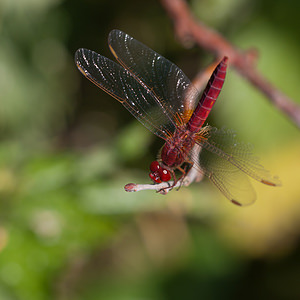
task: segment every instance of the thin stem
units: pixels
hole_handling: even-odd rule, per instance
[[[255,50],[242,51],[233,45],[218,33],[195,19],[191,13],[187,3],[183,0],[162,0],[160,1],[174,23],[174,30],[180,41],[184,44],[190,43],[192,42],[216,55],[219,60],[225,55],[229,57],[229,62],[236,70],[239,73],[250,82],[259,90],[263,93],[276,108],[282,112],[300,128],[300,106],[274,86],[256,69],[255,63],[257,59],[257,54]]]

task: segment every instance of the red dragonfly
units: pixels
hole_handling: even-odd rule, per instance
[[[149,176],[156,183],[167,182],[174,178],[173,187],[178,181],[175,174],[175,170],[180,170],[182,178],[188,173],[192,166],[208,177],[225,196],[233,203],[240,206],[250,204],[255,201],[256,195],[247,175],[269,186],[275,186],[280,185],[280,181],[261,166],[257,158],[252,155],[252,150],[250,146],[237,141],[235,134],[232,130],[218,129],[208,126],[203,126],[220,92],[224,82],[227,66],[227,57],[224,57],[215,69],[199,101],[198,92],[184,73],[173,63],[122,31],[114,30],[109,33],[108,42],[109,48],[120,65],[90,50],[80,48],[75,55],[75,61],[80,72],[92,82],[123,104],[125,108],[147,128],[165,141],[156,161],[151,163]],[[200,146],[200,153],[193,150],[196,145]]]

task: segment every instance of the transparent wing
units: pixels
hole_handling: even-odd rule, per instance
[[[184,73],[183,71],[170,61],[122,31],[114,30],[110,32],[108,39],[109,46],[111,51],[120,64],[129,71],[151,89],[167,112],[172,116],[179,115],[184,122],[187,122],[196,105],[196,101],[198,96],[198,92]]]
[[[75,61],[80,72],[96,85],[122,103],[125,108],[146,127],[155,134],[165,140],[175,129],[175,122],[170,114],[166,113],[165,110],[160,101],[150,88],[149,88],[135,77],[128,71],[118,64],[105,57],[98,54],[90,50],[84,49],[78,49],[75,55]]]
[[[232,202],[239,205],[248,205],[254,202],[256,198],[255,192],[247,176],[248,175],[258,181],[268,185],[275,186],[280,185],[280,181],[277,177],[273,177],[259,162],[259,159],[252,154],[252,146],[248,144],[239,143],[233,130],[218,129],[208,126],[202,130],[207,132],[207,140],[204,140],[197,142],[202,148],[199,158],[193,158],[193,160],[199,161],[200,168],[203,173],[210,178],[210,179],[228,199]]]

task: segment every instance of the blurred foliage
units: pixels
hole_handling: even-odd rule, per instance
[[[274,189],[255,183],[258,200],[253,206],[242,209],[229,204],[207,180],[170,193],[164,197],[153,192],[125,193],[122,187],[129,182],[148,182],[147,169],[162,143],[146,130],[116,101],[96,88],[80,75],[74,64],[73,57],[77,48],[87,47],[111,58],[107,45],[107,35],[111,29],[118,28],[128,33],[178,64],[191,79],[213,57],[199,48],[183,49],[174,38],[171,22],[157,1],[34,0],[1,0],[0,5],[0,139],[0,299],[103,299],[108,300],[161,299],[299,299],[300,249],[299,245],[300,189],[299,183],[300,145],[298,130],[255,89],[232,70],[228,73],[223,92],[209,119],[212,125],[236,128],[241,139],[255,144],[256,151],[266,166],[279,175],[283,183],[282,187]],[[298,1],[190,0],[189,4],[195,16],[221,33],[240,48],[256,47],[260,54],[258,66],[262,73],[293,99],[299,100],[297,88],[300,78]]]

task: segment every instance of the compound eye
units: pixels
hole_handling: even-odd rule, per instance
[[[159,161],[153,161],[150,165],[150,171],[153,173],[157,171],[161,168],[158,162]]]
[[[152,180],[156,183],[161,183],[162,181],[158,173],[156,172],[152,173],[149,173],[149,176],[151,179]]]
[[[171,175],[170,171],[165,169],[162,169],[159,171],[160,179],[165,182],[170,181],[171,177]]]
[[[170,180],[172,176],[169,170],[162,168],[158,162],[159,161],[153,161],[150,166],[150,170],[149,177],[156,183],[161,183],[162,181],[166,182]]]

